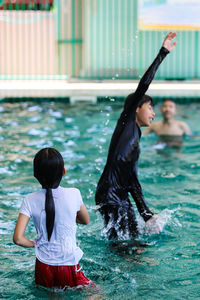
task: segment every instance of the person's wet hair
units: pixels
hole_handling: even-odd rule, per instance
[[[150,104],[153,108],[154,105],[152,97],[148,96],[149,95],[144,95],[141,99],[138,104],[139,105],[137,106],[141,108],[144,103],[146,103],[150,102]]]
[[[48,237],[48,240],[50,240],[52,233],[54,225],[55,215],[55,208],[54,201],[52,193],[52,189],[54,189],[58,187],[63,175],[64,166],[64,162],[62,156],[56,149],[52,148],[43,148],[35,155],[33,163],[34,171],[34,176],[39,182],[42,186],[42,188],[46,189],[45,209],[46,213],[46,225]]]

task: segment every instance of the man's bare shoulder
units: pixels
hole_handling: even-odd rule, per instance
[[[181,126],[187,126],[187,124],[185,122],[178,120],[176,122]]]
[[[187,123],[186,123],[182,121],[177,121],[178,126],[182,129],[184,134],[192,135],[191,134],[191,132],[190,128]]]
[[[189,127],[188,126],[185,122],[181,121],[176,121],[177,125],[182,128],[184,129]]]

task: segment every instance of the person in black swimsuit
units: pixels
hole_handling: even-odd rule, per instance
[[[136,220],[134,211],[129,196],[130,192],[136,204],[138,211],[146,223],[146,226],[153,229],[157,233],[161,231],[157,222],[158,216],[153,214],[145,202],[141,187],[138,180],[137,169],[137,163],[140,151],[139,146],[139,142],[141,135],[140,127],[145,126],[149,126],[154,118],[155,114],[153,108],[153,99],[145,94],[159,66],[167,54],[174,48],[176,44],[173,40],[177,33],[168,33],[157,56],[140,81],[135,93],[129,94],[125,101],[124,108],[118,121],[111,140],[106,164],[97,186],[95,197],[95,201],[102,216],[107,230],[108,239],[129,239],[135,237],[138,233]]]

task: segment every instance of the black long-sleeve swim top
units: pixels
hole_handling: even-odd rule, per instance
[[[110,143],[106,165],[98,183],[95,199],[96,199],[96,204],[103,206],[104,205],[111,205],[124,206],[129,205],[130,201],[127,194],[130,192],[136,204],[138,211],[146,222],[153,214],[150,210],[145,202],[144,198],[137,174],[137,163],[140,151],[139,142],[141,136],[141,132],[136,122],[136,109],[140,100],[141,100],[148,88],[159,66],[165,57],[169,52],[166,48],[162,47],[157,56],[140,81],[136,91],[128,96],[125,101],[124,108],[118,121]]]

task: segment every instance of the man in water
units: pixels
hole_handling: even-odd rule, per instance
[[[159,142],[164,142],[167,146],[172,147],[180,147],[182,143],[182,139],[183,135],[190,135],[192,134],[190,129],[188,125],[184,122],[180,121],[178,121],[174,119],[177,113],[177,110],[176,105],[174,101],[170,99],[166,99],[162,104],[161,108],[161,112],[163,117],[163,120],[158,122],[153,123],[150,127],[146,128],[143,132],[143,134],[147,134],[153,132],[157,135],[159,136]]]
[[[137,224],[133,208],[128,194],[131,193],[140,214],[146,223],[147,228],[151,228],[155,232],[159,233],[161,230],[158,220],[158,216],[153,214],[145,202],[141,187],[138,180],[137,169],[137,163],[139,156],[139,142],[141,135],[140,127],[145,126],[150,126],[154,118],[155,114],[153,108],[153,99],[145,94],[159,66],[165,57],[175,47],[176,42],[171,43],[176,36],[176,33],[169,33],[165,39],[157,56],[140,81],[135,93],[130,94],[126,99],[123,110],[115,128],[110,144],[106,165],[98,183],[95,197],[96,203],[103,218],[107,231],[108,239],[130,239],[138,234]]]

